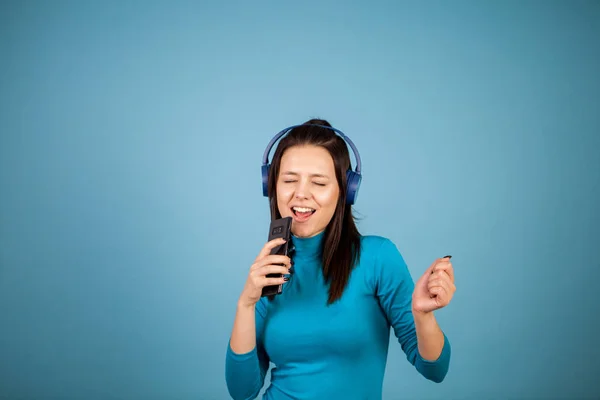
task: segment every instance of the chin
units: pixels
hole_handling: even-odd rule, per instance
[[[292,228],[292,232],[296,237],[303,238],[309,238],[315,236],[321,232],[323,231],[312,227],[304,226],[298,227],[297,225],[295,228],[293,223]]]
[[[310,233],[306,226],[298,226],[298,224],[294,221],[293,220],[291,230],[294,235],[298,237],[304,237],[309,233]]]
[[[308,230],[304,227],[298,228],[293,222],[292,227],[292,229],[291,230],[293,235],[297,237],[302,238],[310,236],[310,231]]]

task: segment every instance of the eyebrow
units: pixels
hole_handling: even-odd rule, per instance
[[[324,178],[329,179],[329,176],[322,174],[314,173],[309,176],[313,177]],[[289,175],[298,176],[299,174],[295,172],[291,171],[282,172],[282,175]]]

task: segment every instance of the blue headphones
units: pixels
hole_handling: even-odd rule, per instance
[[[357,164],[354,172],[350,169],[346,173],[347,179],[347,187],[346,204],[354,204],[357,198],[362,176],[361,175],[361,161],[359,153],[352,141],[342,132],[339,130],[328,126],[313,124],[305,124],[303,125],[295,125],[287,128],[279,132],[268,144],[263,156],[262,165],[262,177],[263,195],[268,197],[268,180],[270,164],[268,158],[271,150],[277,140],[294,128],[302,126],[315,126],[332,130],[340,136],[351,148],[354,154]]]

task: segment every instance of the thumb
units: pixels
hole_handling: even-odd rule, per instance
[[[449,259],[453,256],[448,255],[447,256],[440,258],[439,258],[432,262],[432,263],[426,270],[422,276],[417,280],[416,285],[420,285],[424,284],[424,281],[426,281],[430,275],[434,272],[436,264],[440,261],[447,258]]]
[[[421,288],[427,286],[427,283],[430,276],[433,271],[433,267],[435,263],[433,265],[427,268],[427,269],[419,278],[415,283],[415,287]]]

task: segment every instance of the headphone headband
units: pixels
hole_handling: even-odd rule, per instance
[[[263,155],[262,163],[265,165],[269,164],[268,156],[271,150],[274,145],[280,138],[291,130],[298,127],[308,126],[312,126],[319,127],[331,130],[335,132],[344,139],[351,148],[355,156],[356,162],[355,172],[359,174],[361,173],[361,161],[359,153],[356,147],[349,137],[348,137],[341,131],[335,128],[324,125],[312,124],[303,124],[291,126],[281,131],[271,139],[267,146]]]
[[[335,128],[323,125],[313,124],[302,124],[300,125],[296,125],[286,128],[275,135],[268,144],[263,155],[261,172],[262,174],[262,179],[263,195],[268,197],[268,178],[270,166],[269,159],[269,154],[272,148],[279,138],[280,138],[291,130],[298,127],[313,126],[319,127],[331,130],[338,134],[351,148],[354,154],[356,161],[356,166],[355,171],[347,170],[346,175],[347,186],[346,201],[347,204],[353,204],[355,203],[362,178],[361,171],[361,161],[359,153],[353,142],[342,132]]]

